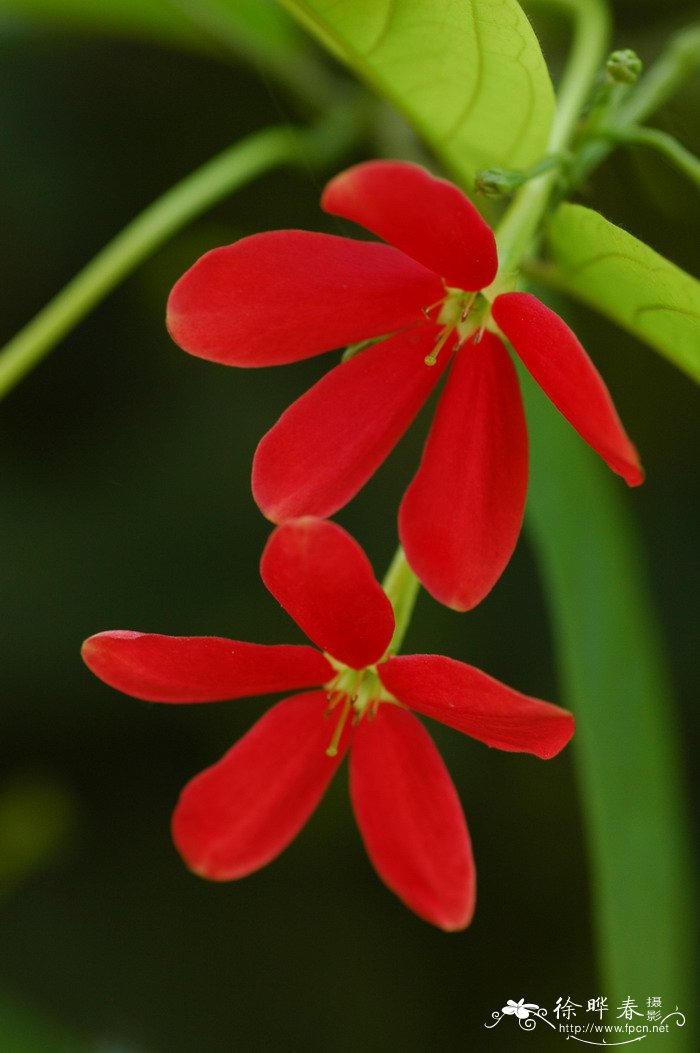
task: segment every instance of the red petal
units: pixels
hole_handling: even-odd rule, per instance
[[[475,871],[469,836],[458,796],[443,761],[427,732],[413,715],[392,705],[383,704],[373,722],[364,721],[356,728],[350,758],[350,785],[353,808],[369,856],[381,879],[416,914],[440,928],[450,931],[466,928],[473,914],[475,898]]]
[[[623,477],[630,486],[642,484],[644,476],[637,451],[627,436],[618,416],[607,387],[575,335],[559,316],[530,294],[514,292],[498,296],[492,306],[493,317],[520,357],[528,370],[557,408],[587,443],[600,454],[612,470]]]
[[[425,366],[424,359],[434,346],[440,331],[432,325],[424,325],[369,348],[329,372],[287,410],[259,444],[253,466],[253,491],[257,504],[268,518],[276,522],[304,515],[330,516],[348,502],[372,475],[408,427],[437,382],[448,356],[440,356],[435,367]]]
[[[430,306],[445,293],[435,275],[391,247],[321,234],[287,229],[258,234],[205,254],[175,285],[168,300],[167,325],[174,340],[185,350],[200,357],[235,366],[261,366],[288,363],[367,338],[381,335],[424,321],[420,306]]]
[[[497,272],[496,244],[492,231],[463,192],[445,180],[436,178],[418,165],[394,161],[371,161],[353,167],[333,178],[323,192],[321,204],[326,211],[344,217],[362,225],[439,275],[447,285],[467,290],[478,290],[490,284]]]
[[[575,722],[571,714],[555,705],[523,695],[467,664],[445,657],[433,655],[414,655],[393,658],[379,666],[379,674],[383,684],[394,697],[414,709],[489,745],[507,751],[532,753],[544,759],[551,758],[564,748],[574,733]]]
[[[138,698],[150,701],[182,703],[217,701],[319,685],[332,678],[334,671],[324,657],[311,647],[286,645],[267,646],[214,637],[177,637],[126,631],[109,631],[92,636],[83,644],[82,656],[91,671],[112,687]]]
[[[496,336],[485,332],[479,344],[468,343],[457,354],[428,439],[420,467],[405,495],[399,512],[399,533],[410,565],[427,590],[439,601],[460,611],[476,606],[492,588],[510,559],[521,528],[527,485],[527,433],[517,377],[506,350]]]
[[[320,647],[342,663],[358,669],[372,664],[383,655],[393,635],[394,617],[390,602],[374,577],[372,568],[362,549],[350,535],[335,523],[308,517],[284,523],[272,533],[261,558],[261,574],[265,585],[309,637]]]
[[[174,842],[189,868],[204,877],[214,880],[229,880],[242,877],[260,868],[279,855],[300,831],[318,804],[341,760],[347,747],[348,735],[345,731],[336,757],[330,758],[325,752],[332,734],[332,725],[322,719],[327,696],[319,691],[286,699],[269,710],[221,760],[192,779],[183,790],[173,816],[172,831]]]

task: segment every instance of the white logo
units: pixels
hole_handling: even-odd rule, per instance
[[[596,1046],[620,1046],[639,1042],[649,1037],[671,1033],[672,1023],[679,1027],[685,1026],[686,1017],[677,1007],[662,1017],[662,1002],[659,996],[647,996],[645,1013],[643,1001],[640,1009],[635,999],[629,996],[615,1009],[609,1009],[607,997],[599,995],[587,1000],[584,1012],[577,1019],[577,1010],[582,1010],[584,1003],[576,1003],[570,996],[558,998],[553,1010],[556,1021],[549,1019],[547,1009],[535,1003],[525,1002],[524,997],[518,1000],[508,999],[500,1011],[496,1010],[492,1013],[492,1023],[484,1023],[485,1028],[494,1028],[504,1017],[514,1017],[522,1031],[533,1031],[542,1022],[569,1040]],[[607,1012],[612,1013],[614,1022],[608,1023],[602,1020]]]

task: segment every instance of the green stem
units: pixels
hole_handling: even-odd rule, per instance
[[[667,101],[683,84],[700,69],[700,25],[685,29],[672,39],[662,54],[643,77],[613,115],[608,117],[608,123],[620,130],[641,124]],[[593,169],[600,165],[616,145],[610,138],[599,138],[594,134],[590,141],[584,143],[569,173],[569,187],[579,186]]]
[[[567,149],[573,136],[582,109],[609,48],[610,21],[607,8],[601,0],[556,0],[558,5],[568,10],[574,18],[574,33],[570,57],[559,88],[557,108],[550,135],[548,153],[557,154]],[[519,191],[502,220],[496,232],[500,265],[498,277],[487,292],[490,299],[513,286],[523,256],[528,252],[545,213],[558,177],[557,170],[551,170],[528,183]]]
[[[654,150],[663,156],[694,183],[700,186],[700,159],[684,147],[671,135],[658,129],[633,127],[629,128],[620,128],[614,127],[610,129],[601,129],[599,134],[610,139],[612,142],[647,147]]]
[[[0,398],[7,394],[84,316],[142,262],[178,230],[216,203],[264,172],[281,165],[307,165],[323,167],[347,150],[357,139],[364,126],[364,115],[349,106],[300,132],[284,125],[258,132],[228,148],[169,190],[141,213],[99,252],[0,352]]]
[[[627,124],[639,124],[657,110],[690,78],[696,74],[700,68],[700,24],[689,27],[686,27],[670,40],[664,51],[641,80],[623,107],[620,115]]]
[[[566,150],[574,133],[579,116],[608,50],[609,16],[603,0],[555,0],[562,6],[568,9],[575,20],[573,41],[570,58],[561,83],[556,114],[551,129],[548,152],[556,155]],[[510,285],[540,225],[559,173],[554,168],[525,185],[513,200],[497,231],[500,264],[499,275],[487,294],[492,297]],[[408,565],[403,549],[399,547],[384,580],[384,587],[394,607],[396,627],[389,649],[390,653],[397,653],[404,639],[418,594],[420,584]]]
[[[408,628],[420,588],[420,583],[409,566],[402,547],[399,546],[390,565],[383,582],[383,587],[393,606],[395,618],[395,631],[388,649],[390,654],[395,654],[399,651]]]

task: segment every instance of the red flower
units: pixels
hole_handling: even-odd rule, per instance
[[[258,446],[253,469],[253,492],[260,509],[273,523],[304,515],[331,516],[356,494],[395,445],[435,386],[450,357],[454,362],[418,472],[403,498],[398,530],[410,565],[433,597],[461,611],[473,607],[489,592],[511,556],[521,527],[527,483],[527,436],[517,377],[500,338],[483,327],[497,328],[508,338],[530,372],[573,427],[632,486],[643,480],[637,452],[625,434],[604,383],[573,333],[557,315],[529,293],[498,294],[491,304],[479,293],[493,281],[497,270],[496,244],[491,231],[462,191],[416,166],[400,162],[369,162],[350,169],[328,183],[321,202],[326,211],[358,222],[396,247],[295,230],[261,233],[206,254],[175,285],[168,303],[168,325],[175,342],[194,355],[231,365],[258,366],[287,363],[365,339],[388,337],[335,368],[287,410]]]
[[[393,610],[360,546],[335,523],[309,518],[286,523],[274,531],[262,556],[261,573],[267,587],[322,652],[308,646],[264,646],[217,638],[172,637],[121,631],[100,633],[84,642],[83,656],[90,669],[108,684],[140,699],[173,703],[215,701],[290,689],[315,687],[275,704],[220,761],[194,778],[184,789],[173,816],[173,837],[187,865],[207,879],[226,880],[241,877],[270,862],[290,843],[313,812],[349,746],[352,805],[369,855],[382,880],[417,914],[447,931],[467,926],[474,907],[475,876],[469,836],[455,788],[431,739],[407,706],[500,749],[553,757],[573,735],[573,716],[554,705],[519,694],[469,665],[436,655],[386,656],[394,628]],[[325,719],[331,711],[338,718],[333,726]]]

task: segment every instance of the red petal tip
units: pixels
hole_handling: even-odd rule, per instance
[[[336,756],[330,758],[326,752],[330,730],[323,716],[327,701],[324,692],[314,692],[288,698],[270,709],[223,758],[190,781],[183,790],[172,818],[172,833],[175,844],[189,869],[208,880],[225,881],[243,877],[259,869],[277,857],[297,835],[316,807],[343,758],[350,740],[350,732],[345,728]]]
[[[421,166],[401,161],[368,161],[345,170],[331,180],[324,190],[321,203],[325,210],[360,224],[440,276],[449,285],[468,290],[478,290],[490,284],[498,270],[495,236],[473,204],[460,189],[447,181],[434,176]]]

